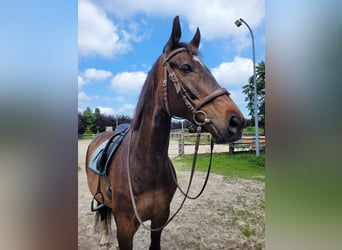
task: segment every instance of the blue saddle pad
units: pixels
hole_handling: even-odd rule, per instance
[[[89,169],[90,169],[97,174],[104,176],[107,175],[108,171],[108,167],[114,154],[121,143],[123,139],[127,133],[129,126],[129,124],[121,124],[115,131],[116,133],[110,138],[105,141],[101,144],[99,146],[94,153],[89,163]]]

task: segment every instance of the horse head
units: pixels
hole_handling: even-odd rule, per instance
[[[219,85],[210,71],[200,59],[198,50],[200,43],[201,36],[198,27],[192,39],[189,43],[180,42],[181,34],[181,29],[178,16],[174,18],[171,35],[163,50],[162,62],[164,74],[162,86],[163,86],[163,99],[166,113],[170,116],[175,116],[184,118],[203,128],[211,133],[216,143],[223,143],[235,141],[241,137],[243,128],[247,125],[247,121],[243,116],[240,110],[232,100],[228,91]]]

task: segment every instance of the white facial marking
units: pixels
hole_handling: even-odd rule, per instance
[[[193,55],[193,60],[199,62],[202,67],[204,67],[204,65],[201,61],[199,57],[197,55]]]

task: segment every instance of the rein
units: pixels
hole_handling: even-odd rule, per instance
[[[186,194],[183,199],[180,206],[177,210],[173,215],[172,217],[168,219],[168,220],[165,224],[158,228],[153,229],[146,226],[139,215],[134,197],[134,195],[132,185],[129,168],[130,164],[130,154],[131,142],[133,131],[133,129],[129,129],[131,130],[129,140],[128,150],[127,163],[128,175],[127,173],[128,179],[128,183],[131,200],[135,215],[138,221],[142,226],[145,230],[152,231],[159,231],[161,230],[169,224],[175,217],[181,209],[187,197],[190,187],[190,184],[188,187]],[[171,168],[170,166],[171,173],[172,172],[173,172]]]
[[[209,178],[211,167],[212,161],[212,157],[214,145],[213,139],[212,141],[211,139],[210,155],[208,167],[206,177],[203,185],[199,193],[195,196],[189,196],[189,191],[191,184],[192,186],[192,181],[195,170],[198,153],[199,145],[200,140],[201,126],[197,126],[197,132],[195,148],[194,156],[191,169],[191,172],[188,185],[187,191],[185,193],[183,190],[180,186],[175,175],[173,171],[171,171],[173,179],[176,184],[179,191],[183,194],[185,198],[192,199],[196,199],[201,196],[207,184],[207,182]]]
[[[211,140],[211,145],[210,160],[206,177],[203,185],[201,190],[195,197],[189,196],[189,193],[195,169],[196,162],[200,139],[201,126],[197,126],[197,135],[195,149],[194,157],[191,171],[190,178],[187,188],[185,193],[179,185],[174,172],[170,163],[169,165],[171,174],[176,185],[180,191],[184,196],[184,197],[179,207],[173,215],[168,220],[165,224],[158,228],[153,229],[145,225],[145,224],[139,215],[134,196],[129,166],[130,166],[130,156],[131,142],[133,131],[133,129],[130,129],[129,142],[128,146],[127,165],[127,173],[129,190],[132,204],[135,215],[139,223],[145,230],[152,231],[160,231],[170,223],[180,211],[184,204],[187,198],[190,199],[197,199],[203,192],[206,186],[207,182],[209,178],[212,160],[212,156],[214,143]]]
[[[211,148],[209,164],[205,180],[201,190],[196,196],[189,196],[189,193],[192,182],[196,164],[200,140],[201,131],[203,126],[211,122],[206,113],[200,109],[208,103],[223,95],[231,95],[225,88],[219,88],[204,98],[199,104],[195,105],[185,88],[183,81],[179,80],[169,63],[169,60],[178,53],[189,51],[187,48],[180,48],[171,52],[168,56],[164,58],[163,64],[164,70],[164,79],[162,83],[163,89],[163,97],[166,111],[171,118],[172,116],[169,111],[167,86],[168,78],[172,82],[177,94],[180,94],[185,104],[191,111],[193,115],[193,121],[197,124],[195,149],[189,182],[185,192],[179,185],[171,164],[169,164],[171,175],[177,187],[184,196],[184,197],[179,207],[173,215],[168,220],[165,224],[158,228],[150,228],[146,226],[139,215],[134,196],[130,172],[130,154],[133,129],[130,129],[129,141],[127,159],[127,173],[129,190],[132,204],[135,215],[138,221],[143,228],[149,231],[160,231],[170,223],[182,208],[187,198],[190,199],[197,199],[203,192],[207,184],[209,178],[211,167],[214,143],[211,139]],[[198,120],[198,115],[204,116],[203,122]]]

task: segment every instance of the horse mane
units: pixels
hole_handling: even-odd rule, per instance
[[[137,130],[139,128],[144,112],[144,106],[145,108],[147,102],[151,100],[154,94],[154,85],[156,73],[157,73],[159,57],[158,59],[154,64],[148,73],[140,94],[139,100],[136,107],[134,117],[133,116],[131,127],[132,125],[133,130]]]
[[[148,73],[147,77],[142,88],[140,95],[131,124],[133,130],[137,130],[139,127],[142,119],[144,115],[144,112],[148,111],[149,113],[150,109],[145,109],[146,106],[148,102],[149,102],[153,99],[154,93],[154,87],[155,79],[158,69],[158,62],[160,61],[160,57],[159,57],[152,67]],[[192,53],[198,55],[198,51],[188,44],[187,43],[179,42],[173,49],[181,48],[183,47],[185,48]],[[163,52],[165,52],[165,48],[164,46]]]

